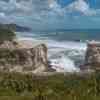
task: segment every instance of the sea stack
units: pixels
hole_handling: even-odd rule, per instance
[[[92,41],[87,44],[87,49],[85,59],[85,64],[86,68],[96,70],[100,70],[100,42]]]

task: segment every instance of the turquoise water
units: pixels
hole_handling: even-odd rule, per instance
[[[84,40],[82,41],[87,40],[100,40],[100,30],[66,30],[68,31],[57,32],[53,32],[43,33],[41,34],[45,34],[45,36],[53,39],[65,41],[66,40],[71,40],[69,41],[78,40]]]
[[[48,49],[48,60],[49,60],[55,65],[56,62],[56,65],[58,61],[58,64],[60,60],[60,64],[59,66],[63,67],[64,71],[72,71],[76,69],[74,68],[79,68],[79,66],[84,64],[85,54],[87,46],[86,40],[100,40],[100,30],[68,30],[66,31],[58,31],[42,32],[37,32],[25,33],[27,32],[21,33],[17,33],[18,36],[21,37],[27,38],[33,40],[31,39],[43,40],[47,40],[47,44],[46,42]],[[59,71],[60,71],[60,68],[56,69]]]
[[[93,29],[89,30],[91,29],[86,29],[80,30],[76,29],[78,30],[58,30],[45,32],[41,31],[43,32],[38,32],[24,33],[26,32],[18,34],[25,37],[38,38],[46,38],[54,40],[66,41],[69,40],[67,41],[72,41],[76,40],[74,41],[83,40],[81,41],[90,40],[100,40],[100,29]]]

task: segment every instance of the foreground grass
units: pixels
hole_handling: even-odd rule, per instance
[[[1,98],[0,96],[0,100],[33,100],[33,97],[23,96],[2,96]]]
[[[67,76],[62,75],[58,75],[42,77],[38,76],[27,75],[23,75],[15,73],[10,74],[6,73],[0,73],[0,100],[100,100],[100,73],[95,73],[91,75],[85,74],[87,75],[74,75],[76,74],[70,75],[65,75]]]

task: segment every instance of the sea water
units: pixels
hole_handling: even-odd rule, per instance
[[[100,36],[99,38],[100,33],[99,35],[98,31],[100,30],[97,31],[98,37],[95,33],[95,31],[90,31],[88,30],[80,32],[80,31],[76,33],[76,31],[71,30],[68,32],[65,31],[61,32],[36,32],[26,33],[28,32],[21,33],[17,33],[17,36],[23,38],[40,40],[44,41],[47,44],[48,48],[48,59],[51,63],[52,66],[53,64],[53,69],[54,69],[58,72],[68,72],[79,71],[79,66],[84,64],[86,49],[87,49],[87,45],[86,41],[89,40],[99,40]]]

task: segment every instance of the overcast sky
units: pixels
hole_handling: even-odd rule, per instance
[[[35,30],[44,30],[61,29],[65,29],[82,28],[100,28],[100,0],[0,0],[0,22],[3,23],[16,23],[22,25],[28,26],[33,28]]]

